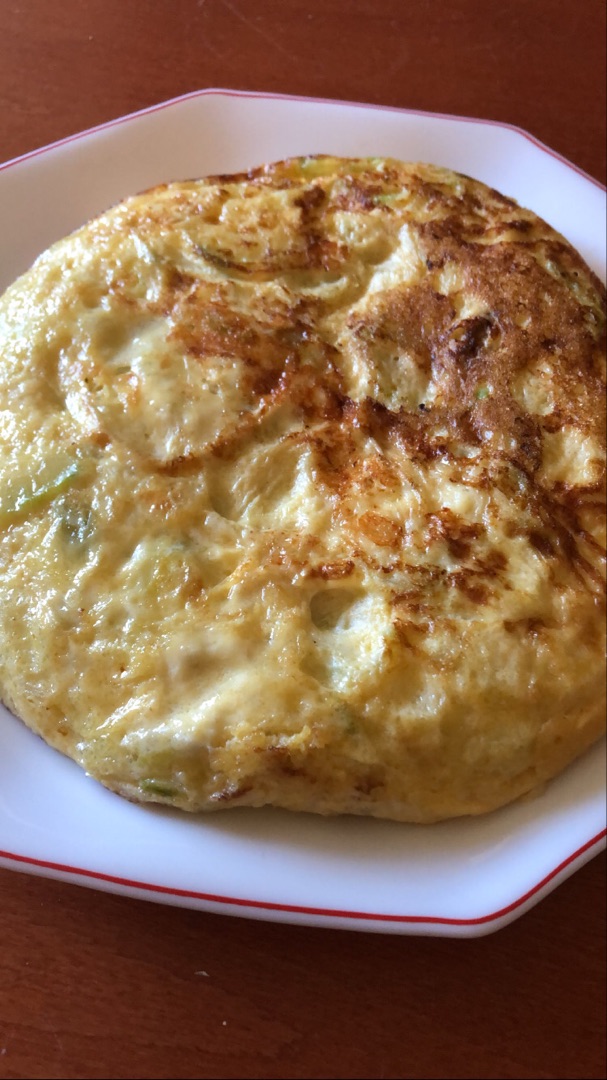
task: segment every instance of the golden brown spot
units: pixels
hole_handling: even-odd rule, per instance
[[[383,768],[375,767],[370,767],[354,784],[355,791],[363,795],[368,795],[379,788],[383,787],[385,780]]]
[[[485,555],[481,558],[476,558],[476,563],[481,570],[489,577],[496,576],[505,570],[508,564],[508,560],[506,556],[503,552],[496,549],[492,549]]]
[[[401,526],[397,522],[371,511],[364,514],[358,518],[358,527],[365,536],[379,546],[390,547],[396,547],[401,539],[403,531]]]
[[[166,286],[170,293],[178,293],[185,292],[191,289],[195,286],[197,280],[195,276],[172,265],[168,272]]]
[[[378,344],[385,350],[390,345],[396,352],[402,351],[410,355],[423,371],[429,372],[434,354],[455,316],[455,310],[449,298],[435,291],[430,281],[423,281],[415,286],[403,285],[394,287],[369,304],[364,318],[359,316],[355,325],[355,334],[365,343],[371,358]]]
[[[513,633],[519,630],[532,636],[535,637],[543,630],[547,628],[548,624],[543,618],[535,617],[526,617],[516,620],[504,620],[504,627],[508,633]]]
[[[486,347],[491,338],[494,328],[494,324],[491,319],[485,316],[478,316],[463,320],[450,329],[446,342],[448,350],[458,363],[468,363],[481,349]]]
[[[478,580],[477,572],[464,569],[448,574],[448,580],[450,585],[456,588],[475,604],[486,604],[491,596],[490,591],[486,585]]]
[[[400,618],[396,618],[393,625],[400,644],[416,655],[421,655],[421,651],[415,639],[419,632],[423,632],[427,624],[419,624],[412,621]]]
[[[319,577],[325,580],[334,580],[344,578],[350,576],[353,572],[355,568],[355,564],[353,560],[349,559],[330,563],[325,563],[315,566],[309,566],[309,577]]]
[[[256,748],[259,752],[263,752],[267,757],[268,764],[273,768],[277,769],[286,776],[305,776],[306,770],[294,763],[288,747],[279,745],[270,745],[263,748]]]
[[[246,795],[253,789],[253,784],[244,782],[239,784],[231,783],[225,786],[221,791],[217,792],[210,796],[210,801],[221,803],[231,802]]]
[[[105,432],[98,430],[99,431],[92,432],[90,436],[90,441],[95,445],[102,449],[108,446],[110,442],[110,438]]]
[[[541,554],[547,557],[552,557],[556,554],[554,546],[549,537],[533,529],[528,531],[527,536],[532,547]]]
[[[386,194],[385,190],[377,179],[354,178],[348,178],[347,186],[342,186],[332,198],[333,205],[342,210],[351,212],[370,211],[377,207],[378,195]]]
[[[318,184],[313,184],[294,199],[294,204],[301,209],[304,221],[309,220],[316,215],[313,213],[326,201],[326,194],[323,188]]]
[[[439,540],[445,541],[451,555],[456,559],[461,560],[467,557],[474,542],[486,532],[483,523],[467,523],[448,508],[443,508],[439,513],[426,515],[429,539],[435,542]]]

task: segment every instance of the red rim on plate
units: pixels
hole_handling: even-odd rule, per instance
[[[316,917],[328,917],[356,921],[423,925],[474,926],[487,925],[507,917],[536,896],[560,874],[568,870],[572,874],[579,860],[581,866],[602,848],[607,834],[607,828],[603,830],[558,865],[534,886],[514,901],[502,908],[489,914],[472,918],[454,918],[435,916],[382,914],[284,904],[217,895],[142,882],[77,867],[31,858],[0,850],[0,858],[19,864],[53,871],[58,874],[67,874],[139,891],[144,895],[148,893],[223,905],[260,911],[310,915]]]
[[[542,892],[560,876],[567,877],[588,861],[605,846],[607,829],[603,829],[563,860],[533,886],[512,902],[491,913],[471,918],[454,918],[442,916],[402,915],[295,905],[212,894],[160,885],[0,850],[0,858],[15,868],[46,870],[57,876],[71,876],[82,879],[82,884],[96,882],[139,893],[141,898],[173,897],[177,900],[194,901],[205,904],[214,904],[251,913],[268,912],[310,916],[316,919],[339,919],[353,923],[370,923],[427,926],[480,927],[506,921],[531,901],[540,899]],[[250,99],[284,101],[357,108],[497,127],[512,131],[526,139],[542,152],[554,158],[602,191],[607,190],[601,182],[521,128],[501,121],[357,102],[283,94],[232,90],[221,88],[207,88],[188,93],[112,120],[66,137],[0,164],[0,171],[91,135],[187,101],[209,95]]]

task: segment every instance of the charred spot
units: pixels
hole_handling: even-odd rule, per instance
[[[386,564],[374,564],[375,568],[385,575],[391,574],[401,569],[401,563],[400,559],[398,559],[392,563]]]
[[[262,396],[268,396],[275,391],[280,382],[282,374],[282,368],[261,372],[253,377],[251,381],[251,389],[255,395]]]
[[[550,337],[543,337],[540,342],[540,344],[543,349],[552,353],[556,351],[558,344],[557,339]]]
[[[516,459],[527,471],[536,472],[542,464],[542,442],[541,429],[532,416],[528,415],[522,416],[514,417],[514,437],[517,443]]]
[[[562,410],[557,408],[541,419],[541,426],[543,431],[552,434],[559,432],[567,421],[563,414]]]
[[[444,267],[446,260],[446,256],[436,257],[433,258],[427,257],[425,261],[426,268],[430,271],[437,269],[441,269]]]
[[[487,227],[485,223],[470,223],[465,226],[466,238],[479,238],[485,236],[487,232]]]
[[[604,482],[599,480],[591,484],[570,486],[560,481],[553,486],[552,492],[557,495],[562,506],[572,514],[581,508],[591,510],[603,518],[607,512],[607,505],[604,498]]]
[[[319,185],[311,185],[299,196],[294,201],[294,205],[302,210],[302,216],[305,218],[311,215],[311,212],[319,208],[326,201],[326,194],[323,188]]]
[[[519,631],[526,633],[532,636],[536,636],[541,630],[546,629],[548,625],[542,618],[536,617],[526,617],[516,620],[504,620],[503,624],[505,630],[509,633],[513,633]]]
[[[536,530],[532,530],[528,532],[528,539],[532,547],[541,554],[546,557],[554,557],[556,553],[553,543],[548,536]]]
[[[447,346],[450,354],[459,362],[469,360],[488,344],[493,327],[493,321],[485,316],[478,316],[473,318],[465,319],[459,323],[449,332]]]
[[[448,537],[447,540],[447,546],[450,554],[454,559],[462,560],[468,556],[470,551],[470,542],[462,538]]]
[[[340,394],[331,387],[317,384],[311,388],[310,398],[301,398],[300,406],[305,417],[323,421],[339,420],[343,413],[343,400]]]
[[[355,402],[348,398],[344,402],[344,420],[380,441],[382,437],[396,428],[399,422],[399,415],[377,400],[368,397],[361,402]]]
[[[533,229],[533,224],[530,220],[520,219],[514,219],[503,223],[507,229],[514,230],[523,233],[527,233]]]

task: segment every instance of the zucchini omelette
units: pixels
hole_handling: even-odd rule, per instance
[[[122,202],[48,250],[0,299],[0,697],[26,724],[103,784],[130,799],[159,802],[192,811],[266,805],[325,814],[352,813],[420,823],[489,811],[539,787],[595,742],[604,730],[605,290],[574,249],[536,215],[481,183],[439,167],[388,160],[307,157],[200,180],[162,185]]]

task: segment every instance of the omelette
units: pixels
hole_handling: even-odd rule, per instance
[[[488,812],[541,787],[595,742],[605,729],[605,289],[570,243],[534,214],[482,183],[435,165],[317,156],[281,161],[238,174],[164,184],[122,202],[48,249],[0,300],[0,697],[29,727],[106,787],[132,800],[157,802],[192,812],[264,805],[323,814],[359,814],[419,823]]]

